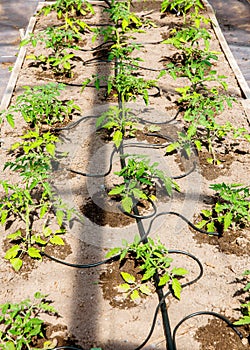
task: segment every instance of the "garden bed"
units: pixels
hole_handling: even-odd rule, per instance
[[[117,106],[118,102],[115,89],[107,94],[106,81],[101,77],[114,75],[114,62],[107,59],[110,45],[103,45],[103,38],[99,37],[93,42],[93,31],[86,29],[77,43],[82,49],[67,49],[73,56],[68,74],[57,74],[40,62],[29,57],[50,54],[52,49],[44,48],[44,42],[38,42],[35,48],[28,42],[26,57],[18,74],[18,78],[11,102],[12,105],[23,91],[22,86],[35,87],[53,82],[66,84],[60,96],[63,101],[71,99],[80,107],[68,119],[48,129],[60,136],[56,149],[58,158],[53,161],[53,172],[50,182],[57,194],[71,207],[75,208],[84,218],[83,223],[77,216],[66,225],[65,245],[44,248],[47,254],[74,264],[91,264],[104,259],[108,250],[122,245],[123,239],[131,243],[138,232],[137,219],[124,214],[117,197],[107,195],[114,185],[120,185],[121,181],[114,173],[120,171],[120,155],[114,149],[111,133],[100,128],[96,131],[96,118],[113,106]],[[10,300],[18,301],[31,296],[37,291],[48,294],[61,318],[53,318],[54,325],[61,324],[60,338],[68,339],[84,349],[100,347],[104,350],[134,350],[142,343],[149,333],[158,301],[156,292],[137,301],[123,300],[116,286],[122,282],[120,271],[138,274],[138,266],[129,258],[122,267],[118,261],[88,268],[76,268],[65,266],[46,257],[41,261],[27,257],[22,268],[16,273],[7,260],[3,260],[0,268],[2,276],[0,304]],[[135,137],[127,134],[124,141],[124,152],[149,156],[152,162],[158,162],[160,170],[177,181],[181,192],[173,191],[173,196],[167,196],[158,184],[152,191],[157,198],[156,206],[158,214],[168,211],[179,213],[192,223],[198,223],[202,209],[209,209],[214,203],[214,193],[209,186],[218,183],[240,183],[248,187],[250,166],[249,157],[249,143],[241,136],[234,139],[230,133],[214,144],[212,164],[206,160],[212,157],[204,145],[187,159],[185,153],[172,151],[166,154],[166,148],[184,128],[183,110],[179,110],[180,89],[189,84],[188,77],[173,79],[169,73],[157,79],[157,84],[148,90],[148,106],[142,94],[126,104],[139,121]],[[224,233],[222,237],[212,237],[189,228],[188,224],[176,215],[160,215],[152,222],[154,207],[146,201],[138,206],[141,215],[148,216],[142,221],[146,231],[150,229],[149,237],[160,240],[170,250],[179,249],[196,256],[203,264],[204,274],[198,282],[183,289],[180,301],[170,295],[166,300],[172,327],[188,314],[203,310],[221,313],[233,321],[241,318],[240,305],[244,300],[240,292],[245,284],[241,276],[249,266],[249,227],[245,226]],[[173,28],[181,30],[184,17],[168,12],[160,14],[160,2],[135,2],[130,10],[145,21],[144,33],[134,32],[129,41],[143,44],[139,51],[132,51],[132,57],[141,57],[140,68],[133,74],[147,80],[154,80],[169,62],[179,67],[185,59],[173,45],[161,43],[170,37],[170,32]],[[211,34],[210,50],[218,54],[218,60],[213,60],[213,68],[219,76],[224,76],[228,87],[224,93],[222,85],[217,81],[215,85],[219,92],[234,99],[232,108],[226,105],[215,118],[220,125],[229,122],[237,128],[244,128],[249,134],[249,123],[245,107],[247,103],[242,89],[223,52],[210,23],[201,25]],[[176,340],[178,350],[201,349],[246,349],[250,330],[242,327],[243,343],[233,331],[211,343],[216,329],[208,325],[209,316],[200,316],[185,322],[178,332]],[[1,164],[11,160],[10,148],[29,127],[19,115],[13,130],[6,122],[2,127]],[[76,17],[85,21],[90,28],[100,28],[109,23],[108,13],[103,11],[106,3],[94,2],[93,7],[96,14]],[[161,317],[159,313],[152,336],[143,349],[166,349],[166,344]],[[183,282],[191,281],[199,275],[199,268],[194,260],[176,253],[174,257],[174,267],[184,267],[190,272]],[[62,22],[53,11],[46,16],[39,14],[33,31],[35,35],[50,26],[61,26]],[[6,237],[17,229],[19,223],[14,221],[10,226],[1,227],[2,234],[1,257],[5,255],[9,242]],[[0,175],[1,180],[9,179],[13,182],[18,182],[18,174],[6,168]],[[38,232],[43,220],[38,220],[35,228]],[[205,81],[209,88],[214,87],[214,81]],[[108,174],[104,176],[82,176],[86,174]],[[150,129],[150,125],[161,126],[160,130]],[[56,227],[56,222],[52,218],[52,227]],[[200,14],[207,16],[205,8]],[[82,89],[84,81],[87,87]],[[179,178],[184,173],[189,175]],[[112,171],[108,171],[111,163]]]

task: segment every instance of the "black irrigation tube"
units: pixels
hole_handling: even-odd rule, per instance
[[[84,172],[77,171],[73,169],[67,168],[65,169],[73,173],[84,176],[89,177],[99,178],[107,176],[111,172],[112,168],[112,162],[114,154],[118,151],[115,149],[111,152],[109,168],[106,172],[102,174],[86,173],[82,173]]]
[[[111,153],[108,170],[104,173],[103,174],[91,173],[86,173],[69,168],[66,168],[66,170],[71,172],[82,176],[89,177],[99,178],[107,176],[111,172],[112,168],[112,162],[114,155],[117,151],[115,147]],[[156,144],[148,145],[143,144],[145,143],[130,143],[132,144],[124,145],[124,148],[129,147],[138,147],[138,146],[142,148],[157,148],[165,147],[165,145],[160,145],[160,147]],[[193,172],[196,168],[196,162],[193,162],[193,164],[192,168],[185,173],[181,174],[182,175],[172,176],[169,178],[173,179],[178,179],[183,178],[187,176]],[[140,217],[143,218],[148,218],[153,216],[156,212],[156,210],[153,202],[149,200],[151,203],[153,207],[154,211],[154,213],[146,217]],[[131,214],[125,213],[129,215],[134,215],[132,214]]]
[[[225,322],[239,337],[241,339],[243,339],[243,335],[242,334],[227,318],[220,314],[210,311],[200,311],[191,314],[183,318],[175,327],[173,331],[173,336],[174,344],[176,343],[175,338],[176,338],[176,334],[180,326],[187,320],[194,317],[204,315],[210,315],[218,318]]]
[[[157,208],[154,202],[149,198],[148,200],[152,206],[153,210],[152,213],[145,215],[136,214],[125,212],[119,205],[119,209],[121,210],[121,212],[128,216],[132,218],[137,219],[143,220],[144,219],[148,219],[156,215],[157,209]]]
[[[139,120],[140,120],[142,124],[146,124],[163,125],[168,124],[174,121],[178,116],[181,111],[181,109],[178,109],[176,115],[171,119],[167,121],[161,122],[154,122],[146,120],[142,118],[139,118]],[[160,134],[159,134],[159,137],[161,138],[165,138],[168,137]],[[153,137],[153,132],[152,135]]]
[[[67,262],[50,255],[43,251],[39,251],[41,255],[46,257],[51,260],[63,265],[70,267],[72,267],[82,269],[86,269],[95,267],[100,266],[104,264],[109,263],[119,258],[120,255],[116,255],[111,257],[112,258],[105,259],[97,262],[85,264],[79,264]]]
[[[53,350],[61,350],[65,349],[76,350],[80,350],[84,349],[81,347],[77,347],[69,345],[68,347],[67,345],[65,346],[54,347]]]
[[[220,234],[216,232],[209,232],[196,227],[193,223],[189,221],[186,217],[179,213],[172,211],[166,211],[156,214],[155,216],[151,221],[149,225],[148,229],[145,233],[145,237],[147,237],[149,234],[153,224],[155,220],[161,216],[166,215],[174,215],[179,217],[184,221],[193,229],[198,232],[209,235],[218,236],[219,238]]]
[[[108,44],[112,44],[113,42],[109,40],[107,41],[102,43],[92,48],[86,49],[85,49],[81,47],[78,48],[79,51],[85,52],[89,52],[98,51],[100,48],[100,52],[102,47]],[[162,41],[158,41],[156,42],[143,42],[137,44],[139,45],[157,45],[162,43]],[[95,25],[97,25],[96,23]],[[101,26],[103,26],[102,24]]]
[[[71,130],[72,129],[80,124],[80,123],[86,121],[84,120],[92,119],[96,119],[100,116],[89,115],[91,116],[84,116],[79,119],[76,121],[71,123],[66,126],[59,128],[57,128],[53,129],[54,132],[63,131]]]

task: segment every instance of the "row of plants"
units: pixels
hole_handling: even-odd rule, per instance
[[[158,83],[165,74],[170,74],[173,78],[184,77],[189,79],[190,85],[177,89],[181,96],[178,102],[186,126],[184,132],[179,133],[178,140],[167,145],[166,154],[178,149],[184,149],[189,157],[194,146],[199,150],[206,146],[212,157],[208,161],[219,165],[219,159],[215,156],[214,144],[231,133],[250,139],[245,129],[238,129],[229,124],[220,126],[216,120],[217,114],[223,111],[225,102],[230,106],[234,100],[223,93],[227,87],[224,76],[219,76],[213,66],[212,60],[218,60],[218,54],[209,50],[210,33],[200,25],[209,25],[209,20],[200,15],[199,10],[204,6],[197,0],[192,2],[180,1],[163,1],[161,7],[162,12],[173,10],[184,15],[184,30],[173,29],[162,43],[182,49],[182,62],[177,64],[174,58],[161,70],[153,80],[146,80],[139,75],[141,58],[134,55],[141,50],[141,45],[130,41],[134,35],[155,24],[131,12],[131,2],[108,2],[104,11],[108,13],[111,25],[95,28],[89,26],[86,21],[75,17],[94,16],[94,8],[87,1],[59,0],[53,5],[47,6],[41,11],[46,15],[55,10],[58,18],[63,23],[59,27],[47,28],[44,32],[23,41],[22,46],[30,42],[35,47],[40,40],[51,54],[27,57],[40,66],[53,71],[57,75],[73,78],[74,72],[73,61],[79,59],[75,53],[83,48],[82,39],[85,34],[93,34],[93,42],[98,38],[108,47],[107,62],[114,65],[114,74],[107,77],[96,75],[88,78],[81,86],[83,92],[92,82],[98,90],[101,84],[105,84],[107,95],[115,97],[118,105],[111,108],[97,119],[96,127],[107,129],[111,136],[116,150],[120,156],[121,170],[115,174],[122,178],[122,184],[115,186],[109,191],[109,195],[120,200],[122,209],[127,214],[136,214],[136,203],[141,200],[155,202],[155,190],[157,182],[164,187],[167,195],[171,196],[174,190],[181,191],[177,183],[158,168],[158,164],[140,155],[124,154],[124,143],[127,138],[135,137],[139,121],[125,104],[142,97],[146,105],[149,104],[151,88],[158,88]],[[25,92],[17,98],[17,103],[1,114],[1,118],[6,120],[14,128],[15,114],[21,115],[30,129],[21,136],[21,141],[12,145],[10,152],[11,160],[4,165],[4,170],[14,171],[20,177],[15,184],[5,181],[0,181],[5,193],[0,202],[1,224],[5,227],[17,219],[21,226],[7,237],[11,244],[5,255],[16,271],[20,270],[25,254],[36,259],[42,259],[41,253],[48,244],[63,245],[64,241],[61,235],[65,233],[65,221],[71,221],[73,215],[80,216],[75,210],[67,207],[53,191],[49,181],[52,170],[52,162],[63,155],[56,154],[56,144],[59,140],[58,135],[53,132],[53,126],[70,122],[72,115],[80,109],[72,100],[62,101],[59,97],[64,88],[63,84],[50,84],[33,88],[25,87]],[[155,241],[149,237],[140,238],[136,236],[132,244],[124,243],[124,248],[116,247],[108,253],[107,258],[118,255],[121,261],[129,255],[138,261],[142,274],[141,281],[137,282],[134,275],[122,271],[121,276],[124,281],[119,287],[124,296],[135,300],[142,294],[147,295],[159,287],[169,286],[175,297],[180,298],[182,286],[179,278],[184,276],[189,272],[184,268],[171,267],[173,259],[169,257],[167,248],[159,241]],[[250,220],[249,189],[243,185],[222,183],[210,186],[217,194],[215,208],[202,211],[203,219],[197,226],[212,232],[218,230],[221,234],[229,228],[245,227]],[[13,341],[4,335],[5,349],[13,349]],[[33,232],[34,221],[43,222],[40,232]],[[30,327],[27,332],[37,336],[42,330],[36,327],[36,335]],[[56,221],[57,229],[53,230],[50,223]],[[155,283],[155,274],[159,275],[159,282]],[[201,41],[205,49],[200,48]]]
[[[0,222],[3,227],[10,227],[15,222],[16,230],[5,237],[11,246],[6,252],[5,257],[11,264],[16,271],[20,270],[23,264],[23,260],[26,255],[36,259],[42,259],[41,251],[48,245],[64,245],[65,223],[72,219],[73,213],[78,215],[75,209],[68,208],[54,191],[50,181],[52,170],[52,162],[56,160],[56,143],[60,141],[57,135],[46,128],[55,124],[67,121],[72,112],[80,109],[71,101],[62,102],[58,97],[64,86],[51,83],[47,85],[32,88],[26,87],[24,93],[18,96],[16,103],[3,114],[14,128],[14,115],[21,116],[26,124],[30,129],[20,136],[20,141],[14,143],[9,151],[9,159],[3,166],[4,173],[8,171],[7,177],[11,176],[10,180],[1,180],[0,183],[5,195],[0,198]],[[36,222],[40,223],[37,229]]]

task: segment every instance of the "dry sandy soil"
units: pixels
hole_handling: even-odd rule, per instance
[[[15,301],[30,297],[37,291],[48,294],[61,317],[49,321],[58,326],[54,333],[64,339],[63,345],[73,341],[85,350],[97,346],[105,350],[131,350],[137,348],[148,335],[158,301],[156,293],[141,299],[138,303],[124,302],[117,298],[116,285],[120,279],[118,262],[93,268],[76,268],[68,267],[45,258],[41,261],[27,261],[21,271],[16,274],[4,258],[5,238],[14,226],[7,230],[1,227],[1,262],[0,266],[1,282],[0,302]],[[52,182],[57,191],[67,203],[83,213],[85,217],[84,223],[75,222],[66,230],[66,246],[47,251],[52,255],[75,264],[87,264],[102,260],[110,247],[121,246],[122,238],[130,242],[138,231],[136,221],[121,214],[115,202],[107,198],[106,191],[114,180],[113,170],[118,170],[118,156],[114,156],[112,172],[107,177],[95,178],[86,177],[70,172],[68,168],[87,173],[104,173],[109,164],[112,146],[101,132],[96,133],[94,117],[82,121],[76,127],[60,132],[61,142],[58,146],[58,151],[68,151],[68,156],[60,161],[54,171]],[[212,238],[189,229],[188,225],[176,216],[162,215],[153,222],[149,237],[160,238],[167,248],[186,251],[196,256],[202,263],[204,270],[203,277],[196,283],[184,288],[180,302],[171,296],[166,299],[172,328],[188,314],[198,311],[211,311],[220,313],[232,320],[240,318],[240,304],[245,296],[239,292],[244,285],[242,272],[250,266],[249,253],[249,229],[227,232],[220,238]],[[227,139],[215,150],[222,161],[220,166],[209,165],[206,161],[207,154],[205,150],[186,162],[178,153],[166,157],[164,148],[138,148],[132,139],[128,139],[125,146],[132,152],[146,154],[171,176],[179,175],[191,168],[194,159],[197,164],[196,170],[189,175],[177,181],[181,188],[181,192],[168,199],[158,192],[157,212],[172,211],[179,212],[192,222],[196,221],[201,209],[210,207],[213,193],[209,188],[210,184],[223,182],[249,184],[250,161],[248,144],[240,140]],[[81,83],[93,74],[109,74],[114,67],[106,63],[98,62],[84,65],[80,60],[76,62],[74,77],[70,79],[61,79],[40,68],[30,66],[30,60],[25,60],[18,79],[12,102],[22,91],[22,86],[42,85],[50,81],[67,83],[62,99],[73,99],[81,108],[81,115],[74,114],[74,121],[86,116],[97,116],[115,102],[106,99],[104,88],[97,91],[89,86],[81,93]],[[207,316],[200,316],[186,321],[177,333],[177,350],[222,349],[239,350],[248,348],[247,329],[242,329],[244,336],[243,342],[220,321]],[[172,56],[176,50],[167,45],[155,44],[162,40],[173,26],[182,23],[182,18],[170,14],[161,16],[159,12],[159,3],[150,3],[136,4],[134,11],[155,22],[158,27],[147,29],[145,34],[136,34],[136,40],[144,45],[139,54],[143,59],[142,66],[161,70],[163,66],[162,58]],[[174,88],[187,84],[185,78],[174,81],[168,74],[159,80],[160,95],[153,91],[147,107],[140,98],[129,106],[143,120],[168,122],[176,115],[178,95]],[[222,52],[214,67],[220,74],[227,76],[228,94],[237,98],[232,109],[227,109],[217,118],[220,123],[230,121],[234,126],[249,128],[247,116],[242,104],[243,99],[237,82]],[[20,118],[14,131],[5,125],[2,131],[4,141],[0,157],[1,165],[8,159],[8,149],[23,132],[25,125]],[[166,348],[161,316],[159,313],[153,334],[144,349],[157,349],[162,350]],[[176,266],[185,266],[190,272],[185,281],[191,280],[199,274],[199,268],[192,259],[176,254],[175,261]],[[175,120],[162,126],[161,133],[174,137],[182,127],[182,119],[180,115]],[[91,33],[85,36],[84,50],[76,53],[85,62],[93,57],[91,38]],[[54,14],[46,17],[38,17],[34,33],[58,22]],[[100,7],[95,6],[96,15],[87,19],[88,24],[107,23]],[[211,27],[211,50],[222,51]],[[158,138],[148,139],[137,134],[137,140],[146,145],[160,142]],[[140,74],[148,79],[154,79],[156,73],[142,68]],[[28,46],[28,54],[45,52],[42,46],[35,48]],[[11,176],[15,181],[15,175],[1,171],[0,179]],[[146,231],[152,219],[144,219],[143,223]],[[128,269],[134,268],[128,260]]]

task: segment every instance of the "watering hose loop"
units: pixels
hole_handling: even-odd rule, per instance
[[[59,259],[48,254],[43,251],[39,251],[41,255],[46,257],[51,260],[63,265],[65,265],[69,267],[79,268],[82,269],[86,269],[95,267],[100,266],[104,264],[109,263],[111,262],[119,259],[120,255],[115,255],[110,258],[102,260],[97,262],[86,264],[78,264],[67,262],[63,260]]]
[[[209,235],[218,236],[220,236],[220,233],[216,232],[209,232],[198,228],[191,222],[185,217],[181,214],[173,211],[167,211],[156,214],[155,216],[151,221],[149,225],[148,229],[145,233],[145,238],[149,235],[150,231],[155,220],[161,216],[166,215],[174,215],[179,217],[189,225],[190,227],[198,232]]]
[[[240,339],[243,339],[243,335],[242,334],[227,318],[220,314],[210,311],[199,311],[201,312],[196,312],[189,315],[183,318],[176,326],[173,331],[173,340],[176,347],[176,335],[177,331],[182,324],[183,323],[187,320],[194,317],[202,315],[210,315],[218,318],[227,323],[228,326],[238,335]]]
[[[81,347],[70,346],[72,345],[68,346],[61,346],[53,348],[53,350],[61,350],[65,349],[74,350],[83,350],[83,348]]]
[[[114,155],[117,151],[115,148],[112,152],[110,157],[109,168],[106,172],[102,174],[86,173],[82,172],[69,168],[65,169],[71,172],[79,175],[88,177],[101,178],[106,176],[111,173],[112,167],[112,162]]]
[[[175,121],[181,110],[182,109],[178,109],[176,114],[172,119],[162,122],[156,122],[148,121],[142,118],[139,118],[139,121],[143,124],[159,125],[163,125],[168,124],[174,121]],[[163,138],[165,137],[169,137],[164,135],[165,136],[158,136]],[[159,135],[161,135],[160,133]]]
[[[120,212],[122,212],[126,215],[132,218],[137,219],[144,220],[142,219],[147,219],[152,217],[156,214],[157,210],[157,208],[154,202],[149,198],[147,200],[149,201],[152,206],[153,210],[153,212],[149,214],[145,215],[143,215],[131,213],[124,211],[122,207],[120,206],[117,207],[122,211]]]
[[[71,123],[66,126],[59,128],[57,128],[53,129],[53,132],[64,131],[70,130],[74,128],[86,120],[90,119],[94,118],[92,119],[96,119],[100,116],[84,116],[82,117],[76,121]]]
[[[194,160],[192,168],[185,173],[182,174],[177,176],[172,176],[169,178],[174,179],[180,179],[185,177],[189,175],[195,171],[196,170],[196,166],[197,164]]]

